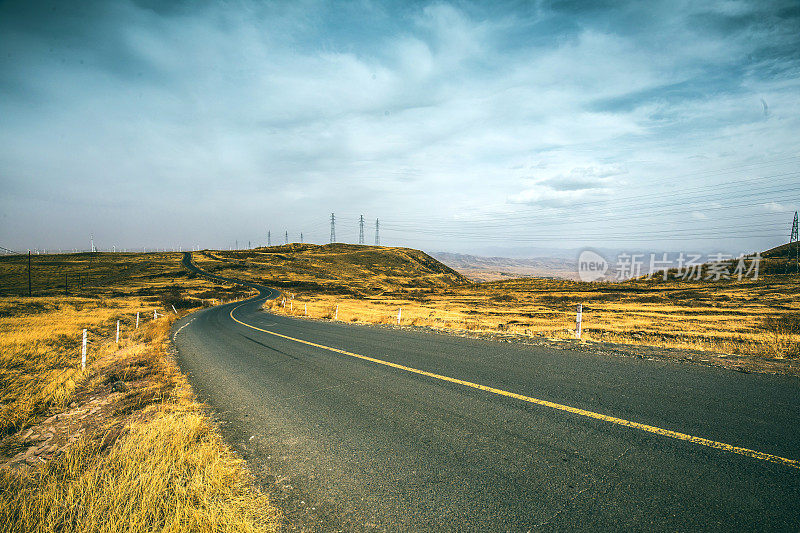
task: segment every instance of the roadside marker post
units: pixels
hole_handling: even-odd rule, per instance
[[[401,318],[402,308],[400,308],[398,309],[397,318],[397,323],[399,326],[401,322]]]
[[[136,317],[136,329],[138,329],[139,325],[139,314],[140,314],[137,310]]]
[[[154,320],[157,319],[157,312],[158,311],[154,310],[153,318]]]
[[[582,304],[577,304],[576,324],[575,337],[579,340],[581,337],[581,333],[582,311]]]
[[[175,307],[174,308],[174,304],[171,304],[173,310],[176,315],[178,315],[178,313]]]
[[[83,328],[82,337],[82,355],[81,362],[82,370],[85,370],[86,363],[87,345],[87,330]]]
[[[339,305],[337,304],[335,309],[335,313],[334,320],[338,320],[338,313]]]
[[[307,316],[307,304],[304,304],[304,316]]]
[[[290,314],[293,313],[293,302],[290,301]]]
[[[121,321],[117,320],[116,327],[116,343],[118,346],[119,342],[120,324],[120,322]]]

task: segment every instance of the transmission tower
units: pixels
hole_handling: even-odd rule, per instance
[[[360,216],[359,227],[359,244],[364,244],[364,219],[363,215]]]
[[[795,242],[795,267],[796,273],[800,273],[800,240],[798,237],[798,212],[796,211],[794,215],[793,223],[790,236],[790,240],[789,242],[790,246],[787,254],[790,259],[791,252],[791,243]]]
[[[380,245],[379,230],[379,219],[376,219],[375,228],[375,244],[376,246]]]
[[[331,213],[330,220],[331,227],[330,238],[330,242],[333,243],[336,241],[335,228],[335,217],[334,213]]]
[[[301,231],[300,236],[300,243],[302,244],[304,241],[303,237],[303,233]]]
[[[271,247],[271,231],[268,231],[268,236],[267,234],[268,239],[267,244],[268,247]]]
[[[285,233],[285,244],[289,245],[288,244],[289,242],[288,239],[288,230],[286,230]]]

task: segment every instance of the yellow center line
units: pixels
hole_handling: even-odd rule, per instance
[[[241,304],[230,311],[230,317],[236,322],[244,326],[281,338],[393,368],[456,384],[546,407],[643,431],[705,446],[753,458],[800,469],[800,461],[786,458],[750,449],[657,427],[578,408],[511,392],[398,364],[391,362],[292,337],[257,327],[246,323],[236,318],[233,313],[245,303]]]

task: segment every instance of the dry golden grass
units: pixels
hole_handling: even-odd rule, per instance
[[[32,296],[74,296],[90,298],[109,298],[136,297],[160,302],[166,306],[174,305],[179,309],[211,304],[235,297],[242,292],[236,285],[211,284],[182,268],[181,261],[183,254],[174,252],[160,252],[143,254],[121,253],[87,253],[31,256]],[[0,256],[0,296],[28,296],[28,256]],[[65,276],[67,285],[65,292]]]
[[[782,296],[789,291],[796,292],[794,282],[760,286],[756,283],[730,284],[724,287],[685,283],[668,291],[657,290],[642,292],[633,283],[610,286],[603,292],[594,284],[531,279],[517,282],[477,284],[429,294],[422,298],[351,298],[301,292],[283,308],[281,300],[269,302],[264,306],[272,312],[305,316],[327,319],[333,318],[338,305],[338,320],[347,322],[397,324],[398,309],[402,309],[400,324],[490,333],[499,332],[523,336],[565,339],[574,338],[576,305],[583,303],[582,340],[712,351],[731,354],[773,357],[797,357],[800,353],[800,330],[796,325],[800,316],[800,302],[793,294]]]
[[[123,331],[133,328],[136,311],[142,312],[142,324],[152,315],[154,306],[132,299],[99,300],[63,298],[0,298],[0,430],[0,434],[16,431],[53,409],[63,409],[69,401],[81,376],[80,365],[81,330],[86,327],[90,341],[90,362],[100,354],[106,353],[112,348],[108,340],[115,333],[116,319],[121,319]]]
[[[338,292],[308,290],[302,283],[284,292],[297,296],[283,307],[282,300],[268,302],[265,307],[274,312],[328,319],[333,318],[338,305],[338,320],[349,322],[396,324],[398,309],[402,308],[401,324],[446,329],[558,339],[574,338],[576,306],[583,303],[583,340],[709,351],[747,356],[775,358],[793,358],[800,355],[800,299],[796,276],[783,274],[785,263],[782,258],[771,255],[762,262],[762,277],[758,280],[687,281],[638,279],[622,283],[586,283],[564,280],[529,278],[483,283],[456,282],[446,285],[412,288],[402,285],[386,286],[382,293],[348,292],[345,280]],[[292,279],[292,272],[283,272],[284,277]],[[247,258],[242,258],[239,264],[246,265]]]
[[[25,476],[13,476],[0,472],[3,488],[0,494],[0,529],[10,532],[107,532],[130,531],[206,532],[229,531],[275,531],[278,526],[278,515],[264,495],[252,488],[241,461],[231,453],[197,407],[190,404],[151,407],[152,416],[145,421],[133,423],[126,434],[105,452],[100,441],[82,439],[58,459]]]
[[[297,290],[313,291],[317,293],[369,297],[377,295],[387,295],[398,291],[421,292],[468,282],[466,278],[421,251],[405,248],[354,245],[336,243],[322,246],[310,244],[294,244],[242,251],[226,251],[193,253],[193,260],[200,268],[218,275],[260,282],[290,291]]]
[[[215,287],[205,280],[177,273],[180,267],[170,263],[164,273],[151,264],[140,276],[121,276],[92,288],[90,297],[0,297],[0,437],[0,454],[16,467],[0,469],[0,531],[60,532],[65,531],[277,531],[281,516],[262,493],[253,487],[242,461],[228,448],[193,397],[189,385],[167,352],[169,328],[175,316],[170,307],[185,308],[244,295],[239,288]],[[80,370],[80,341],[82,328],[87,328],[90,342],[85,372]],[[118,318],[123,325],[120,346],[115,345],[114,337]],[[153,321],[153,308],[168,315]],[[135,311],[140,311],[140,328],[135,330]]]

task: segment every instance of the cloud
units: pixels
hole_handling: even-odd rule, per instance
[[[162,238],[163,231],[139,225],[177,208],[185,218],[185,238],[206,231],[216,243],[269,224],[312,225],[332,210],[380,212],[382,217],[426,219],[431,212],[445,218],[479,209],[509,217],[526,215],[531,206],[560,208],[624,197],[632,187],[661,183],[669,175],[687,175],[699,168],[725,168],[796,151],[800,121],[797,15],[777,4],[730,2],[709,7],[688,3],[677,9],[669,2],[592,7],[546,3],[515,6],[429,2],[410,4],[383,2],[329,4],[313,1],[285,4],[242,1],[235,4],[201,3],[87,2],[72,6],[59,2],[5,2],[0,9],[0,185],[6,193],[0,207],[27,222],[45,204],[50,223],[69,234],[75,205],[103,206],[71,230],[81,236],[89,226],[111,228],[147,242]],[[5,227],[0,240],[45,239],[48,233]],[[535,177],[521,181],[519,174],[528,171]]]
[[[590,199],[594,200],[596,199],[587,189],[579,190],[564,190],[544,189],[541,188],[537,189],[528,189],[508,198],[508,202],[512,204],[521,204],[549,208],[568,208],[578,206]]]
[[[762,204],[762,208],[767,211],[772,212],[778,213],[782,213],[790,210],[790,208],[778,202],[769,202]]]
[[[558,191],[574,191],[590,189],[603,189],[613,185],[613,177],[622,175],[627,173],[622,165],[606,165],[604,166],[598,166],[578,167],[574,168],[566,175],[560,175],[540,181],[539,180],[538,185],[543,185]]]
[[[615,178],[626,173],[624,166],[618,165],[594,165],[572,168],[568,173],[556,175],[542,180],[529,179],[525,181],[533,181],[533,186],[509,196],[507,201],[512,204],[522,204],[553,208],[566,208],[580,205],[588,200],[594,203],[607,199],[615,183]]]

